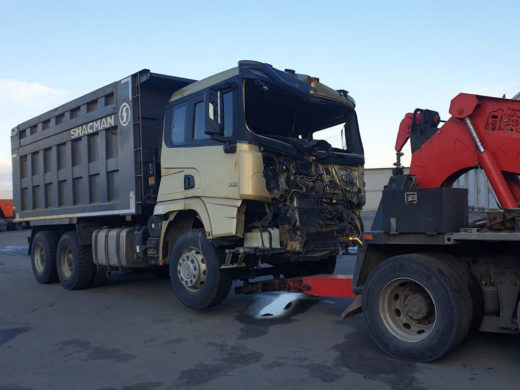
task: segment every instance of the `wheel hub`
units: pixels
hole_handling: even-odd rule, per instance
[[[431,295],[425,287],[417,281],[409,278],[399,278],[391,281],[383,288],[380,296],[379,305],[382,322],[393,335],[403,341],[408,342],[418,342],[424,340],[431,332],[434,328],[436,319],[436,312],[435,303]]]
[[[45,265],[45,259],[43,245],[38,243],[35,248],[34,251],[34,257],[35,267],[38,273],[42,273],[44,271]]]
[[[197,248],[190,247],[183,252],[177,265],[177,274],[180,281],[187,290],[194,292],[202,288],[207,278],[207,268],[205,259],[200,250]]]
[[[418,292],[420,293],[414,293],[408,296],[404,300],[404,306],[406,315],[412,319],[416,320],[420,320],[425,318],[431,310],[431,300],[424,293]]]
[[[65,278],[69,278],[72,276],[73,272],[74,265],[73,264],[73,259],[72,250],[69,248],[65,248],[61,255],[61,268],[63,275]]]
[[[196,265],[194,265],[189,262],[184,262],[184,263],[181,268],[181,276],[187,280],[191,280],[196,278],[197,276],[198,278],[198,269]]]

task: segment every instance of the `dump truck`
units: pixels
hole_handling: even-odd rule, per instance
[[[216,305],[226,297],[233,280],[250,280],[263,275],[306,275],[333,272],[337,255],[346,252],[363,230],[360,211],[365,201],[363,168],[364,156],[353,99],[348,92],[327,87],[317,78],[253,61],[240,61],[236,67],[200,81],[154,73],[143,70],[89,93],[15,127],[11,135],[15,221],[30,224],[31,232],[29,248],[34,276],[39,283],[59,282],[68,290],[81,289],[106,280],[111,273],[145,269],[168,270],[175,295],[185,305],[194,309],[205,309]],[[345,148],[336,148],[320,137],[320,131],[341,126]]]

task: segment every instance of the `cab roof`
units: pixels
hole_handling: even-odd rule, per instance
[[[239,75],[239,68],[235,67],[201,80],[188,85],[174,92],[169,101],[172,102],[179,99],[191,94],[202,91],[211,86],[218,84],[235,76]]]

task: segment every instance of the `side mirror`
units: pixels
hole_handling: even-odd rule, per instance
[[[206,111],[205,120],[205,134],[212,136],[223,136],[224,132],[223,121],[222,122],[220,91],[216,92],[213,90],[209,89],[204,92],[204,99]]]

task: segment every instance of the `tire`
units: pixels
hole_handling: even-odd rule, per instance
[[[336,256],[330,256],[332,257],[316,262],[303,262],[299,264],[288,265],[284,267],[283,273],[285,277],[289,278],[301,276],[307,276],[319,274],[333,274],[336,266]]]
[[[472,317],[470,329],[470,332],[477,332],[481,325],[484,314],[484,295],[480,284],[478,280],[464,261],[459,259],[454,256],[449,254],[429,253],[424,253],[426,254],[434,256],[447,264],[455,270],[469,290],[472,304]]]
[[[221,262],[216,249],[206,237],[202,230],[193,230],[184,233],[176,240],[170,258],[170,279],[172,287],[179,301],[187,307],[196,310],[204,310],[215,306],[224,300],[231,287],[231,277],[220,269]]]
[[[61,237],[58,243],[56,254],[56,265],[60,282],[65,289],[72,290],[82,289],[91,285],[94,276],[95,268],[91,255],[91,248],[88,246],[80,246],[76,232],[66,232]]]
[[[57,236],[53,231],[41,231],[37,233],[32,242],[31,255],[31,263],[34,276],[38,283],[45,284],[54,283],[58,281],[58,277],[55,258],[56,258]]]
[[[416,253],[396,256],[383,261],[371,272],[363,289],[363,311],[369,332],[376,345],[388,355],[398,358],[420,362],[430,362],[440,358],[461,343],[468,333],[472,318],[472,304],[468,285],[452,267],[432,256]]]

